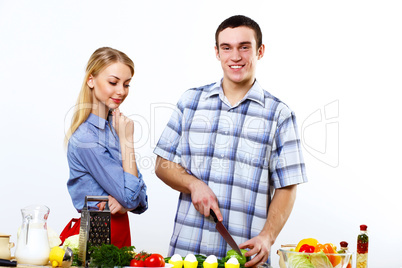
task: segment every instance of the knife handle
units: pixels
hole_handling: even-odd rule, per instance
[[[217,217],[213,210],[211,208],[210,210],[210,214],[213,218],[214,222],[217,223],[218,221]]]
[[[12,261],[4,259],[0,259],[0,266],[16,267],[17,265],[17,261]]]

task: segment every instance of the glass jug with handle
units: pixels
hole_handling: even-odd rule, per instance
[[[17,240],[17,245],[15,253],[15,257],[19,264],[47,265],[50,251],[47,229],[47,219],[50,211],[49,208],[43,205],[33,205],[21,209],[23,221]]]

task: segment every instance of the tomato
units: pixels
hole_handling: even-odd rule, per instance
[[[130,266],[133,267],[145,267],[145,262],[142,260],[132,259],[130,263]]]
[[[143,251],[139,252],[139,253],[135,255],[134,259],[138,260],[142,260],[145,261],[145,259],[151,255],[144,251]]]
[[[134,258],[130,261],[130,266],[133,267],[145,267],[145,259],[151,255],[146,252],[142,251],[140,253],[136,254]]]
[[[145,260],[145,267],[164,267],[165,265],[165,261],[162,255],[158,254],[152,254],[147,258]]]

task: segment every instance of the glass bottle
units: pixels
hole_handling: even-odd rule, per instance
[[[341,246],[339,251],[337,252],[340,253],[349,253],[348,247],[348,243],[345,241],[341,241],[340,243],[340,247]],[[347,268],[352,268],[352,254],[349,259],[348,264],[346,267]]]
[[[367,232],[367,225],[360,225],[360,233],[357,238],[357,253],[356,264],[356,268],[367,268],[368,251],[368,247],[369,239]]]

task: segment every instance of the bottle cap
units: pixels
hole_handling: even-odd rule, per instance
[[[345,241],[341,241],[340,244],[341,247],[348,247],[348,243]]]
[[[366,231],[367,229],[367,225],[360,225],[360,230],[362,231]]]

